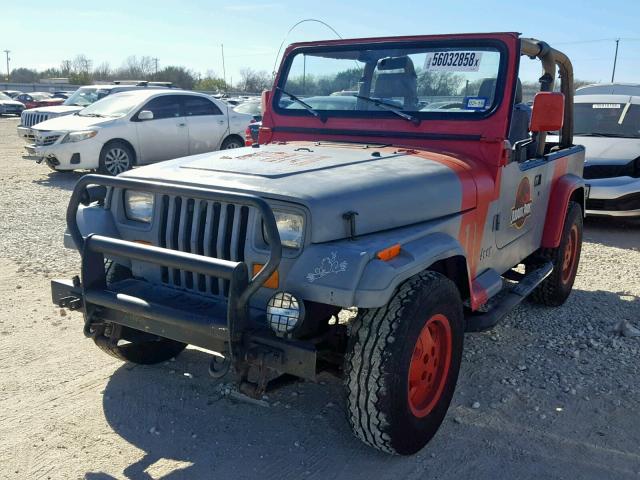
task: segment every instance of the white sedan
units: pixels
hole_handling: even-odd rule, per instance
[[[140,165],[222,149],[238,148],[244,146],[243,136],[252,116],[235,112],[223,103],[207,95],[194,92],[159,90],[139,90],[119,93],[107,97],[72,115],[56,118],[40,123],[33,127],[35,143],[26,147],[29,157],[45,163],[55,170],[95,169],[104,174],[117,175],[136,165]]]

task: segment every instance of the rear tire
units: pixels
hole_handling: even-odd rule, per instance
[[[571,200],[568,205],[566,218],[560,243],[557,248],[551,248],[541,249],[536,256],[552,263],[554,268],[552,273],[532,292],[530,298],[533,302],[554,307],[562,305],[571,293],[578,267],[580,258],[583,234],[583,217],[580,205]],[[527,265],[527,269],[535,268],[536,264]]]
[[[104,352],[113,357],[123,361],[139,364],[154,364],[166,361],[176,356],[186,348],[186,344],[172,340],[160,337],[156,339],[148,341],[134,341],[122,344],[115,343],[104,337],[98,339],[94,339],[95,344]],[[132,276],[130,269],[116,263],[112,263],[108,268],[106,277],[107,285],[131,278]],[[126,340],[127,333],[132,331],[126,327],[118,327],[112,324],[112,328],[121,328],[121,337]]]
[[[355,435],[368,445],[391,454],[408,455],[419,451],[435,435],[445,416],[453,395],[460,367],[463,346],[464,326],[463,310],[459,292],[454,283],[439,273],[426,271],[411,278],[401,285],[385,307],[360,311],[354,322],[345,363],[348,418]]]
[[[115,176],[132,168],[135,156],[133,150],[125,142],[119,141],[111,141],[102,148],[99,158],[99,165],[98,172],[105,175]]]

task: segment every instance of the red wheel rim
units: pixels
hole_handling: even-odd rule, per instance
[[[575,224],[571,227],[567,244],[565,248],[561,274],[561,279],[564,284],[568,283],[573,275],[576,263],[576,255],[578,247],[578,228]]]
[[[419,335],[413,351],[409,368],[408,389],[408,400],[411,411],[417,417],[424,417],[431,413],[441,396],[445,386],[451,362],[452,352],[452,335],[451,328],[448,318],[441,314],[435,314],[427,321]]]

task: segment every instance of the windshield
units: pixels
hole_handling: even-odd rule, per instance
[[[130,94],[121,93],[121,94],[110,95],[90,105],[79,112],[78,115],[83,116],[111,117],[115,118],[124,116],[136,107],[139,102],[137,98]]]
[[[261,102],[257,101],[249,101],[251,102],[246,102],[236,106],[233,110],[238,113],[249,114],[255,116],[262,115],[261,108]]]
[[[106,96],[109,94],[109,90],[96,87],[96,88],[90,87],[92,88],[80,88],[68,98],[67,98],[63,104],[69,106],[81,106],[85,107]]]
[[[5,100],[5,101],[9,100],[13,100],[12,98],[5,94],[1,92],[0,93],[0,100]]]
[[[392,116],[392,110],[411,113],[412,117],[482,116],[493,109],[500,99],[496,94],[502,54],[495,48],[482,45],[461,47],[453,46],[419,46],[415,44],[390,48],[389,43],[378,46],[370,44],[347,50],[341,45],[330,49],[309,49],[293,55],[285,65],[286,70],[275,96],[276,109],[281,113],[302,114],[310,110],[298,101],[292,101],[291,95],[296,96],[316,112],[322,112],[322,118],[333,116]]]
[[[574,107],[574,134],[580,136],[606,136],[617,137],[640,138],[640,105],[628,103],[576,103]]]

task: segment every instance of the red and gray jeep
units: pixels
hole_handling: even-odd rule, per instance
[[[264,114],[259,143],[248,148],[191,156],[137,169],[116,177],[85,175],[76,185],[68,207],[66,243],[82,253],[81,277],[52,281],[54,303],[84,312],[84,333],[108,353],[129,362],[152,363],[168,360],[190,344],[216,352],[209,371],[220,377],[233,367],[243,393],[260,398],[271,380],[286,374],[313,380],[321,369],[331,369],[344,377],[348,415],[355,434],[367,444],[390,453],[413,454],[434,436],[448,409],[460,369],[464,332],[489,329],[525,298],[550,306],[560,306],[571,292],[580,256],[585,193],[582,175],[584,147],[572,145],[573,73],[568,57],[541,42],[510,33],[496,33],[340,40],[294,44],[287,49],[272,90],[263,94]],[[541,61],[540,89],[531,108],[524,104],[518,74],[521,57]],[[554,143],[546,141],[549,131],[561,132]],[[554,90],[558,71],[561,92]]]

